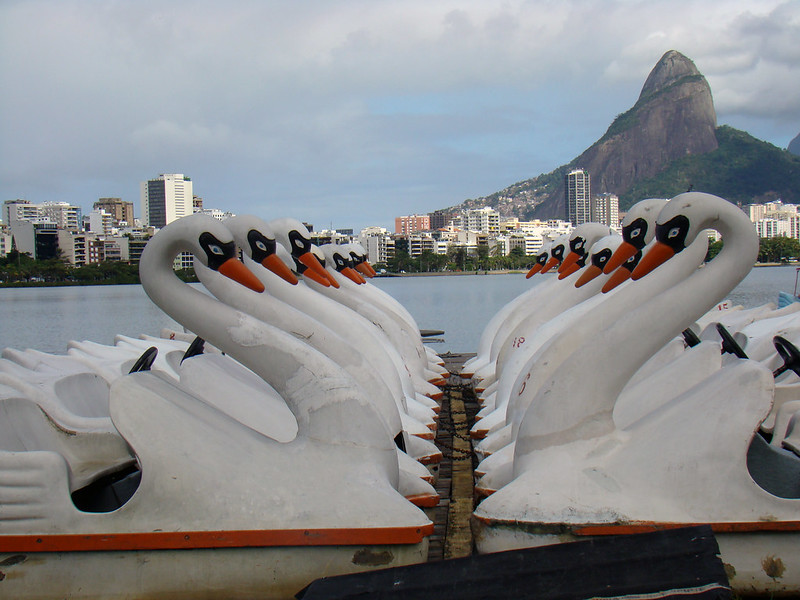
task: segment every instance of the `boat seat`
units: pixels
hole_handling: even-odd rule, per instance
[[[756,433],[753,437],[747,453],[747,468],[752,479],[763,489],[769,493],[781,498],[792,499],[800,499],[800,456],[787,449],[771,446],[762,435]]]
[[[109,384],[105,379],[93,373],[77,373],[58,379],[54,384],[53,388],[56,396],[66,409],[76,415],[92,418],[109,417]]]
[[[46,451],[55,453],[62,457],[68,466],[70,491],[74,491],[111,472],[115,472],[137,462],[124,440],[115,432],[103,431],[78,433],[66,430],[53,420],[41,407],[31,400],[23,397],[12,397],[0,400],[0,451],[13,452],[23,452]]]
[[[780,447],[790,430],[790,425],[796,413],[800,412],[800,399],[784,403],[776,411],[773,407],[773,427],[768,431],[762,426],[761,430],[768,434],[765,437],[771,436],[770,445]]]

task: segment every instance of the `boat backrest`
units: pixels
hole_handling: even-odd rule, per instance
[[[786,431],[786,435],[784,438],[782,443],[783,447],[793,452],[800,457],[800,408],[792,416]]]
[[[35,451],[42,450],[60,452],[61,444],[55,432],[55,426],[40,407],[34,402],[26,398],[15,397],[0,399],[0,450],[15,452]]]

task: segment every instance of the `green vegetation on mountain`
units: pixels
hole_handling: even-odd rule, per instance
[[[660,173],[653,177],[635,182],[628,191],[620,196],[620,209],[627,209],[638,200],[649,197],[671,197],[690,188],[715,194],[735,203],[747,204],[764,202],[779,199],[786,203],[800,203],[800,156],[796,156],[771,144],[755,138],[744,132],[725,125],[716,129],[719,148],[706,154],[691,155],[671,163]]]

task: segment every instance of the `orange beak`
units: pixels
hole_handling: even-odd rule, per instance
[[[328,270],[323,268],[324,270],[324,274],[328,281],[331,287],[333,287],[337,289],[340,288],[340,285],[332,273]]]
[[[526,279],[527,279],[539,272],[542,268],[544,266],[538,263],[532,267],[526,275]]]
[[[574,263],[564,270],[563,266],[563,262],[560,268],[559,267],[559,272],[558,279],[561,280],[578,271],[581,267],[578,263]]]
[[[676,253],[671,247],[661,242],[657,241],[647,253],[642,258],[637,266],[634,270],[631,276],[632,280],[637,280],[646,275],[669,259]]]
[[[314,271],[321,276],[326,277],[326,270],[319,261],[319,260],[312,252],[307,252],[298,257],[298,261],[309,269]]]
[[[294,274],[278,256],[274,254],[271,254],[264,259],[261,264],[266,268],[291,284],[295,286],[298,282],[298,280]]]
[[[556,258],[551,257],[540,271],[542,274],[546,273],[554,267],[559,264],[559,260]]]
[[[603,270],[604,273],[609,274],[620,266],[631,257],[635,255],[637,251],[636,247],[628,242],[623,241],[618,247],[606,265]]]
[[[366,283],[360,276],[357,271],[350,267],[346,267],[341,270],[342,275],[343,275],[352,281],[357,284]]]
[[[558,269],[558,273],[562,273],[577,263],[581,256],[575,252],[571,251],[564,259]]]
[[[339,288],[339,285],[322,265],[317,257],[311,252],[307,252],[296,259],[308,269],[302,274],[305,276],[327,287]],[[314,272],[318,277],[317,279],[309,275],[309,271]],[[325,283],[319,280],[324,279]]]
[[[218,270],[222,274],[227,277],[256,292],[260,293],[264,291],[265,287],[261,282],[241,261],[236,258],[230,258],[223,263]]]
[[[576,289],[577,288],[581,287],[591,281],[597,277],[602,274],[602,270],[598,267],[594,265],[589,265],[581,276],[575,284]]]
[[[606,293],[612,290],[622,283],[630,278],[631,272],[626,268],[620,268],[612,273],[602,288],[602,293]]]
[[[303,277],[307,278],[325,287],[330,287],[330,282],[327,276],[321,275],[312,269],[307,269],[302,273]]]
[[[374,277],[377,274],[368,262],[365,261],[360,263],[356,266],[356,270],[363,275],[370,278]]]

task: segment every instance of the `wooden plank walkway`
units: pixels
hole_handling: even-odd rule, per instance
[[[473,456],[468,433],[477,411],[477,403],[469,382],[460,378],[457,374],[463,363],[473,354],[448,354],[441,355],[451,375],[445,388],[435,443],[443,453],[444,458],[439,467],[438,481],[436,487],[441,499],[437,507],[426,511],[434,524],[434,533],[430,539],[428,562],[472,555],[473,545],[470,520],[473,509]]]

